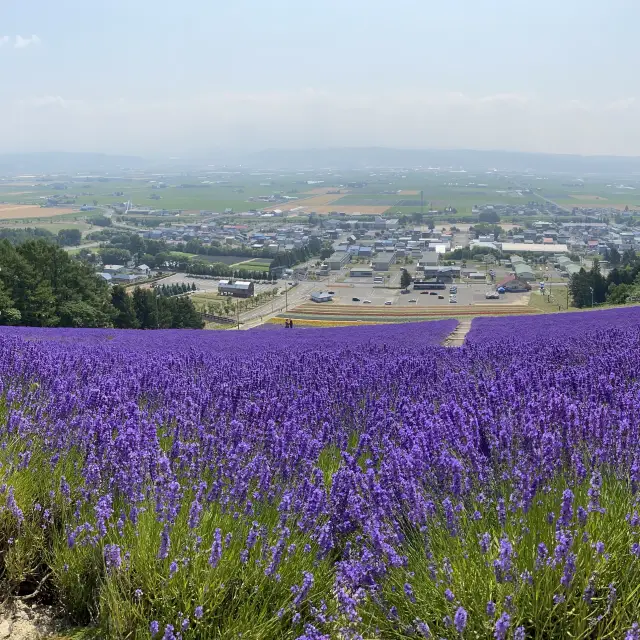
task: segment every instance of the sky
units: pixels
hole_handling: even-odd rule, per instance
[[[640,2],[636,0],[429,0],[181,0],[0,0],[0,152],[79,151],[157,156],[203,154],[220,150],[255,151],[267,148],[364,147],[484,149],[558,153],[640,155],[640,85],[636,80],[640,61]]]

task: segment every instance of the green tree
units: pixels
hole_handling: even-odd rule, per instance
[[[80,230],[76,229],[64,229],[59,231],[57,235],[58,241],[61,246],[78,246],[81,242],[82,237]]]
[[[579,272],[571,276],[569,285],[570,289],[570,293],[574,306],[579,308],[583,308],[591,305],[590,279],[588,274],[583,267]]]
[[[183,328],[200,329],[204,327],[201,315],[196,309],[190,297],[179,297],[174,300],[172,323],[172,328]]]
[[[408,288],[412,281],[411,275],[409,273],[406,269],[403,269],[401,273],[400,285],[402,289],[404,289]]]
[[[608,251],[608,260],[611,266],[614,267],[618,266],[621,262],[622,258],[619,252],[616,247],[611,247]]]
[[[638,258],[636,252],[632,249],[628,249],[623,252],[622,258],[622,265],[633,265],[637,262]]]
[[[14,302],[9,293],[2,282],[0,280],[0,324],[7,325],[12,325],[19,324],[21,319],[21,313],[15,306]]]
[[[159,326],[158,299],[152,290],[148,289],[146,290],[136,287],[133,294],[133,305],[138,323],[141,329],[157,329]]]
[[[601,304],[606,300],[607,290],[607,284],[606,279],[602,276],[598,260],[594,259],[591,270],[589,272],[590,282],[590,286],[593,290],[593,300],[594,304]]]
[[[495,211],[490,210],[486,211],[483,211],[479,214],[478,219],[481,222],[493,223],[497,223],[501,220],[499,216]]]
[[[139,328],[139,324],[136,315],[135,308],[132,296],[127,293],[125,288],[120,285],[117,285],[112,288],[111,295],[111,302],[114,308],[115,312],[113,323],[116,328],[131,329]]]
[[[92,217],[91,222],[95,225],[105,227],[110,227],[112,224],[111,218],[109,218],[105,216],[97,216],[93,218]]]

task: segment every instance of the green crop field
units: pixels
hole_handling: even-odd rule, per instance
[[[269,265],[264,265],[266,264],[260,262],[256,262],[252,260],[247,261],[239,262],[229,265],[235,269],[241,269],[257,271],[262,271],[266,273],[269,271]]]

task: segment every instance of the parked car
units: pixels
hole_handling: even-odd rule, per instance
[[[457,288],[456,286],[452,286],[451,288],[450,286],[449,292],[453,294],[457,293]]]
[[[444,299],[444,295],[438,295],[438,299]]]
[[[387,306],[392,305],[392,301],[387,300],[389,301],[385,301],[384,305]]]
[[[453,297],[450,297],[449,302],[450,303],[457,303],[457,298],[455,296],[451,296]]]
[[[411,292],[407,289],[404,289],[399,293],[404,294],[408,294]]]
[[[437,295],[439,294],[435,291],[430,291],[432,292],[428,292],[430,296],[431,295]],[[426,291],[425,294],[427,293]]]
[[[499,299],[500,297],[499,293],[496,291],[490,291],[485,293],[485,298],[488,299]]]
[[[417,303],[417,299],[411,299],[407,302],[412,303]]]
[[[335,292],[333,291],[328,291],[328,294],[331,295],[335,295]]]
[[[360,302],[360,298],[354,297],[352,299],[353,302]]]
[[[371,301],[369,300],[365,300],[364,299],[363,304],[371,304]]]

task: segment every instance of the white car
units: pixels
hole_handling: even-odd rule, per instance
[[[392,305],[392,301],[385,301],[384,305],[385,303],[385,307],[386,306]]]
[[[412,303],[417,303],[417,299],[411,299],[407,302]]]
[[[498,292],[496,291],[494,292],[486,292],[485,294],[485,298],[488,299],[500,299],[500,296]]]
[[[369,300],[365,300],[364,299],[363,304],[371,304],[371,301]]]
[[[455,296],[450,296],[449,303],[457,303],[457,297]]]

